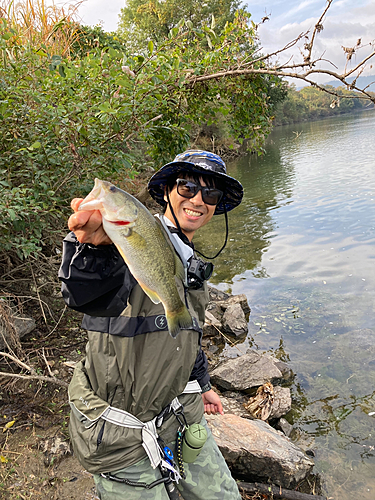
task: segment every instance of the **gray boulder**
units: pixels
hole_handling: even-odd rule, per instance
[[[248,330],[248,323],[246,320],[245,314],[239,302],[229,305],[225,311],[222,320],[222,324],[224,332],[237,336],[237,337],[242,336],[247,334]]]
[[[218,330],[236,336],[246,335],[248,331],[248,322],[245,316],[250,313],[250,308],[245,294],[235,295],[229,295],[209,286],[210,301],[206,311],[206,322],[203,329],[204,335],[218,335]]]
[[[242,391],[263,385],[264,383],[269,382],[275,385],[284,380],[288,380],[292,377],[292,373],[286,364],[274,358],[268,354],[250,350],[245,354],[239,357],[226,360],[212,370],[210,374],[213,384],[218,386],[226,390],[238,390]]]
[[[250,412],[245,409],[244,405],[248,402],[249,398],[240,393],[228,392],[221,396],[222,405],[225,413],[229,413],[234,414],[243,418],[254,419],[254,417]],[[268,419],[278,419],[288,413],[291,409],[292,402],[291,393],[289,388],[284,388],[276,385],[273,389],[273,394],[274,396],[270,414]]]
[[[295,485],[307,476],[312,470],[314,463],[303,451],[296,446],[282,433],[276,430],[266,423],[260,420],[253,420],[245,419],[233,414],[207,415],[206,419],[216,442],[233,473],[248,480],[255,480],[278,485],[287,488]]]

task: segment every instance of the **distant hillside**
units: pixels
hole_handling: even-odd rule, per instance
[[[286,99],[279,103],[275,110],[275,118],[273,122],[274,126],[315,120],[346,113],[350,113],[374,107],[373,103],[363,99],[358,99],[358,92],[354,91],[350,91],[344,88],[338,88],[334,91],[337,92],[337,96],[333,96],[314,87],[305,87],[298,91],[290,87],[288,91]]]
[[[375,92],[375,75],[371,75],[373,76],[362,76],[358,78],[357,83],[357,87],[362,88],[367,87],[365,86],[370,85],[367,90],[374,92]],[[324,85],[330,85],[336,88],[343,85],[340,81],[336,80],[335,80],[324,83]],[[351,83],[354,79],[355,78],[348,78],[348,81]]]

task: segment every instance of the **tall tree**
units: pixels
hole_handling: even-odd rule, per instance
[[[143,49],[149,40],[158,45],[169,36],[170,30],[177,26],[181,20],[190,21],[196,29],[205,24],[211,24],[212,15],[214,17],[216,26],[221,30],[225,26],[226,22],[232,22],[236,11],[240,6],[242,0],[127,0],[126,5],[121,11],[118,32],[127,42],[129,49],[133,51]]]

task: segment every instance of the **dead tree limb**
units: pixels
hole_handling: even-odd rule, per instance
[[[294,500],[327,500],[327,497],[323,496],[307,494],[303,493],[293,490],[288,490],[284,488],[277,486],[273,486],[265,484],[259,483],[255,483],[239,482],[238,485],[239,489],[251,494],[254,493],[258,493],[267,494],[271,496],[271,498],[277,499]]]
[[[8,353],[4,352],[0,352],[0,356],[11,359],[11,360],[22,368],[28,371],[32,375],[27,375],[14,373],[4,372],[0,371],[0,377],[14,378],[30,380],[37,380],[45,382],[52,383],[59,386],[67,388],[69,384],[62,380],[55,378],[52,374],[50,377],[37,374],[34,368],[26,364],[16,357]]]
[[[68,388],[69,384],[66,382],[60,379],[58,379],[54,377],[50,377],[39,375],[26,375],[13,373],[3,372],[0,371],[0,377],[15,378],[27,380],[37,380],[50,383],[63,387]]]
[[[339,94],[334,90],[326,88],[312,79],[315,76],[327,76],[339,81],[350,90],[354,90],[359,94],[354,97],[368,100],[375,103],[375,93],[367,90],[368,86],[361,88],[357,85],[357,81],[369,61],[375,57],[374,42],[362,46],[361,39],[357,40],[357,44],[354,48],[343,47],[347,54],[351,54],[367,46],[371,46],[371,53],[365,57],[351,69],[347,69],[348,57],[343,72],[319,68],[318,63],[328,63],[337,69],[334,63],[322,56],[313,58],[314,44],[318,35],[323,29],[323,19],[334,0],[327,0],[327,4],[323,12],[315,24],[311,36],[309,31],[302,33],[281,48],[271,53],[260,55],[261,47],[250,54],[245,54],[243,58],[239,58],[233,66],[226,69],[199,75],[193,75],[185,81],[185,86],[193,86],[200,82],[255,75],[271,75],[283,78],[291,78],[303,81],[312,86],[325,92],[340,98],[353,98],[353,94],[349,96]],[[294,60],[295,55],[290,55],[289,50],[297,45],[305,38],[304,50],[300,49],[302,58]],[[277,62],[272,64],[271,60],[282,55],[287,56],[287,61],[283,63]],[[349,77],[355,78],[352,82],[347,81]]]
[[[325,15],[330,7],[333,0],[327,0],[327,5],[324,11],[321,15],[317,23],[315,24],[310,43],[305,45],[306,50],[307,48],[307,54],[305,57],[305,62],[309,63],[310,65],[311,59],[313,46],[316,35],[323,30],[323,26],[322,22]]]

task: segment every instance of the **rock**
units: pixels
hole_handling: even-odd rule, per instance
[[[246,295],[245,294],[241,294],[239,295],[235,295],[231,296],[227,299],[224,301],[217,301],[216,304],[221,306],[224,310],[230,306],[235,304],[239,304],[241,307],[245,315],[250,313],[251,312]]]
[[[208,287],[210,299],[210,303],[219,306],[224,310],[230,305],[237,303],[240,304],[245,314],[247,314],[251,312],[246,295],[244,294],[234,295],[230,295],[210,286]]]
[[[250,350],[245,354],[237,358],[232,358],[225,361],[211,371],[211,379],[214,384],[226,390],[245,390],[260,386],[267,382],[274,384],[283,380],[287,380],[290,376],[291,370],[285,370],[284,373],[279,369],[283,367],[278,360],[265,353],[260,353]]]
[[[292,431],[293,431],[293,426],[284,418],[280,418],[275,427],[276,429],[280,430],[288,437],[290,436]]]
[[[248,304],[247,298],[245,294],[231,296],[212,287],[209,288],[210,301],[206,310],[206,320],[203,330],[203,334],[207,336],[213,336],[218,334],[218,330],[224,332],[237,336],[245,335],[248,331],[248,323],[245,315],[250,312],[250,308]]]
[[[278,386],[274,386],[273,391],[273,401],[268,419],[275,419],[286,420],[279,418],[285,415],[290,411],[292,402],[290,390],[289,388],[285,388]],[[250,412],[245,409],[244,404],[248,403],[249,398],[239,393],[227,391],[221,397],[221,401],[223,405],[224,413],[231,413],[243,418],[254,419]],[[283,433],[287,435],[286,432]]]
[[[239,395],[234,398],[222,396],[220,399],[223,406],[224,414],[232,414],[248,419],[253,419],[252,415],[246,411],[243,405],[247,400],[246,396]]]
[[[289,388],[285,388],[278,386],[274,386],[274,399],[269,419],[276,419],[281,417],[287,414],[291,410],[292,402],[291,393]]]
[[[220,301],[227,300],[230,296],[230,295],[215,288],[210,286],[208,286],[210,301]]]
[[[15,336],[16,340],[18,340],[30,333],[36,328],[36,324],[35,320],[31,318],[23,317],[17,307],[13,305],[9,305],[7,301],[0,299],[0,349],[3,349],[7,342],[10,346],[14,346],[14,341],[11,336]]]
[[[233,473],[237,476],[245,478],[249,481],[254,480],[265,483],[269,482],[286,488],[295,485],[309,474],[313,467],[314,463],[307,455],[280,432],[274,429],[268,424],[262,421],[245,419],[232,414],[219,415],[207,415],[206,418],[215,440]]]
[[[218,335],[218,330],[221,330],[222,326],[221,321],[216,318],[210,311],[206,310],[205,315],[205,323],[203,327],[203,335],[206,336],[214,336]]]
[[[229,304],[223,316],[222,323],[224,332],[237,336],[237,337],[242,336],[247,334],[248,330],[248,323],[246,320],[245,315],[240,304],[239,303]]]
[[[34,319],[33,318],[19,317],[15,317],[17,318],[13,318],[13,323],[19,338],[22,338],[33,331],[36,327],[36,323]]]

